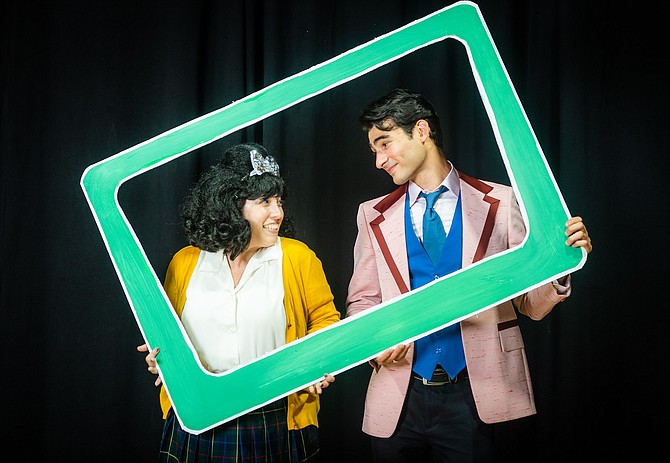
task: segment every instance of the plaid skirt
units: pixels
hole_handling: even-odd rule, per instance
[[[319,450],[318,427],[312,426],[290,432],[287,427],[287,399],[283,398],[235,419],[197,435],[192,434],[182,429],[172,409],[165,420],[160,450],[159,463],[202,463],[221,462],[294,463],[315,461]]]

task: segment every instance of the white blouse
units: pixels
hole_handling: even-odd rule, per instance
[[[282,275],[282,251],[279,239],[275,245],[260,250],[253,255],[246,267],[236,288],[227,258],[222,251],[215,253],[201,251],[199,258],[186,291],[186,300],[181,319],[187,333],[197,351],[203,366],[213,372],[222,372],[249,362],[285,344],[286,316],[283,303],[284,291]]]

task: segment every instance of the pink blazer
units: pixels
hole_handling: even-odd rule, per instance
[[[551,282],[460,322],[470,383],[480,418],[487,423],[506,421],[530,415],[536,412],[524,345],[515,311],[539,321],[570,294],[570,285],[558,291]],[[408,291],[410,287],[404,230],[404,201],[407,185],[403,185],[388,195],[362,203],[359,207],[357,219],[358,233],[354,248],[354,270],[349,286],[347,301],[347,317]],[[483,258],[520,244],[525,236],[525,226],[512,187],[479,180],[459,173],[463,213],[463,269]],[[392,436],[402,409],[411,374],[413,351],[412,344],[405,360],[389,366],[374,367],[368,387],[363,422],[363,431],[370,435],[383,438]]]

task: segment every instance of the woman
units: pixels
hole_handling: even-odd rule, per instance
[[[284,236],[282,225],[284,219],[283,200],[285,185],[275,159],[259,144],[247,143],[233,146],[225,152],[221,161],[204,174],[188,195],[182,207],[182,217],[189,245],[177,252],[169,265],[164,285],[167,294],[198,354],[203,366],[213,372],[221,372],[252,361],[265,353],[338,321],[341,317],[333,302],[333,296],[318,258],[304,243]],[[247,462],[300,462],[313,460],[319,451],[318,426],[319,395],[335,378],[327,374],[323,381],[195,436],[182,429],[175,415],[165,389],[161,388],[160,402],[165,420],[160,452],[160,462],[242,461]],[[157,347],[145,357],[151,373],[156,374]],[[137,349],[146,353],[148,347],[144,344]]]

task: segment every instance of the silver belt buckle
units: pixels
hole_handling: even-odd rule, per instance
[[[422,383],[427,386],[441,386],[447,384],[449,384],[449,382],[432,382],[422,377]]]

